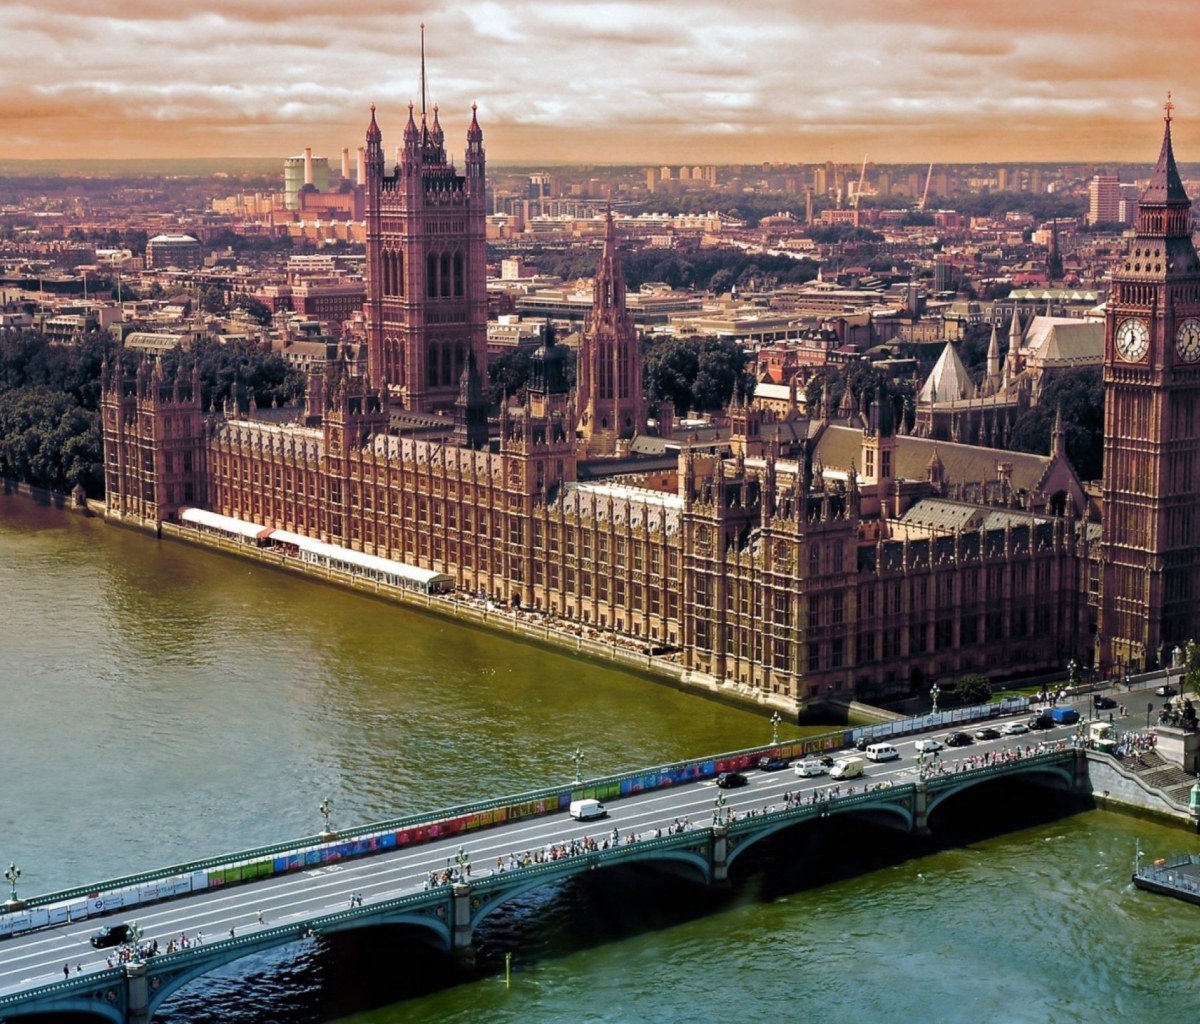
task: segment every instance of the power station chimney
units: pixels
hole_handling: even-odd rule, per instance
[[[350,172],[349,147],[343,147],[342,152],[342,166],[341,175],[344,180],[348,180],[350,176]]]
[[[365,158],[365,147],[359,146],[357,152],[357,185],[366,185]]]
[[[306,186],[313,186],[313,160],[311,147],[306,147],[304,151],[304,182]]]

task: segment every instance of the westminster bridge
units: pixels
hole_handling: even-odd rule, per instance
[[[488,915],[523,893],[587,872],[637,863],[689,876],[702,886],[726,883],[738,857],[766,837],[836,815],[860,816],[905,832],[927,834],[943,801],[967,798],[980,783],[1017,775],[1070,792],[1088,792],[1087,757],[1067,743],[1067,730],[1033,744],[977,743],[958,762],[918,763],[911,742],[895,741],[902,759],[868,766],[865,776],[836,785],[827,777],[799,778],[792,772],[750,772],[748,786],[726,790],[714,786],[717,773],[755,767],[761,755],[795,758],[814,751],[813,739],[597,779],[358,828],[324,831],[316,836],[21,900],[14,895],[0,915],[0,1020],[36,1014],[84,1013],[123,1024],[145,1024],[171,995],[194,979],[251,954],[319,936],[383,925],[409,927],[425,940],[459,957],[471,958],[475,930]],[[129,923],[136,941],[123,950],[92,948],[89,940],[99,926]],[[566,813],[573,798],[607,800],[608,817],[580,823]],[[816,749],[835,750],[835,740],[816,741]]]

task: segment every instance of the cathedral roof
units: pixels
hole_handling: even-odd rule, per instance
[[[1031,321],[1025,339],[1026,356],[1030,361],[1043,367],[1057,366],[1099,365],[1103,362],[1105,330],[1103,321],[1047,317],[1038,316]]]
[[[929,376],[918,395],[917,401],[924,404],[962,400],[974,393],[974,385],[953,344],[948,342]]]

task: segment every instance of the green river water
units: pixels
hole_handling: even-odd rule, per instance
[[[332,799],[334,824],[351,824],[532,788],[573,773],[570,751],[583,749],[589,775],[761,743],[771,732],[765,718],[607,668],[215,554],[0,495],[0,743],[0,859],[23,867],[22,892],[29,894],[316,831],[321,799]],[[186,987],[156,1019],[174,1024],[354,1021],[358,1024],[803,1020],[914,1021],[1182,1021],[1200,1009],[1195,959],[1200,908],[1140,893],[1128,883],[1136,839],[1152,854],[1200,850],[1196,835],[1098,810],[1064,815],[1054,801],[1000,788],[984,792],[939,848],[912,848],[900,834],[836,823],[772,844],[746,864],[729,890],[711,893],[660,875],[610,872],[533,892],[491,918],[478,937],[478,971],[470,978],[398,933],[364,933],[248,959]],[[513,953],[512,987],[504,986],[504,953]]]

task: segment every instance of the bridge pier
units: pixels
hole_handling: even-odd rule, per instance
[[[926,837],[932,834],[928,826],[928,791],[924,779],[917,781],[914,785],[914,800],[912,833],[919,836]]]
[[[126,1005],[126,1024],[149,1024],[150,1017],[149,1008],[149,989],[146,964],[142,962],[131,962],[125,967],[127,992]]]
[[[729,885],[728,870],[728,827],[724,825],[714,825],[712,832],[712,841],[710,849],[710,870],[711,884],[724,887]]]
[[[1072,790],[1074,794],[1090,795],[1092,791],[1086,749],[1077,746],[1073,763]]]
[[[468,958],[473,962],[474,957],[473,942],[473,932],[471,920],[471,901],[472,885],[466,882],[453,883],[451,890],[451,950],[459,960]]]

